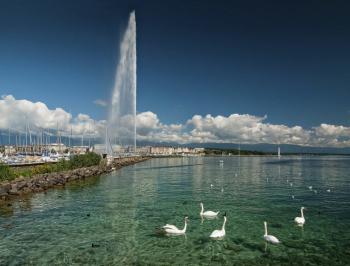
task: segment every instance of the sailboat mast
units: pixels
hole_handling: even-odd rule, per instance
[[[72,131],[72,126],[71,126],[69,140],[69,148],[71,145]]]
[[[27,139],[28,135],[27,137],[28,133],[28,123],[26,123],[25,136],[25,153],[27,156],[27,143],[28,145]]]
[[[91,143],[90,136],[90,125],[89,123],[88,130],[88,145],[90,150],[90,143],[91,145],[90,141]]]
[[[107,145],[107,125],[106,123],[105,132],[105,150],[106,154],[108,154]]]

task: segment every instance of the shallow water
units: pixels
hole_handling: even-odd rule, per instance
[[[108,175],[70,184],[64,189],[56,189],[17,200],[10,206],[0,209],[0,265],[87,265],[135,264],[140,265],[226,265],[284,265],[296,264],[303,265],[350,265],[350,157],[333,157],[285,158],[280,161],[270,157],[241,157],[205,158],[188,158],[154,159],[121,169]],[[157,228],[167,223],[174,224],[182,228],[184,215],[188,215],[190,220],[186,236],[168,237],[159,235]],[[212,231],[222,227],[223,212],[227,212],[226,237],[222,240],[212,240],[208,237]],[[263,220],[268,222],[269,234],[273,234],[283,242],[279,245],[266,245],[263,239]],[[220,210],[219,219],[201,221],[199,214],[201,200],[206,210]],[[300,206],[305,206],[306,224],[302,227],[294,226],[293,217],[300,216]],[[218,164],[222,158],[224,165]]]

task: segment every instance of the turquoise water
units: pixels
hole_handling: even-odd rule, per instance
[[[14,201],[11,205],[0,209],[0,265],[111,265],[115,264],[124,265],[269,265],[350,265],[350,157],[337,157],[285,158],[281,161],[267,157],[244,157],[206,158],[188,158],[154,159],[121,169],[108,175],[70,184],[64,189],[54,189]],[[190,216],[186,236],[169,237],[158,234],[157,228],[167,223],[174,224],[182,228],[184,215]],[[223,212],[227,213],[226,237],[222,240],[212,240],[208,237],[212,231],[222,227]],[[206,210],[221,210],[218,219],[202,221],[199,215],[201,200]],[[263,223],[266,219],[270,234],[276,235],[282,243],[278,245],[265,244],[263,237]],[[295,226],[293,219],[300,214],[300,206],[305,206],[306,224],[302,227]],[[218,164],[222,158],[224,165]]]

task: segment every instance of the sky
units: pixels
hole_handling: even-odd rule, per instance
[[[72,124],[76,133],[92,128],[100,133],[107,114],[106,104],[110,100],[119,54],[119,45],[126,27],[130,12],[135,9],[137,28],[137,101],[139,139],[155,141],[192,142],[206,142],[285,143],[306,145],[350,147],[350,15],[350,3],[346,1],[155,1],[30,0],[0,0],[0,119],[0,128],[19,128],[28,118],[39,127],[55,127],[58,120],[67,127]]]

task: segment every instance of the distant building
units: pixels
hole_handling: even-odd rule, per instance
[[[129,152],[130,148],[128,147],[124,147],[120,145],[115,145],[117,144],[113,145],[112,144],[112,149],[115,154],[124,154]],[[106,154],[106,145],[104,144],[95,144],[94,147],[94,152],[98,154]]]
[[[85,154],[86,152],[93,151],[93,148],[92,148],[88,146],[72,146],[74,147],[70,147],[69,151],[71,152],[69,153],[76,154]]]
[[[138,146],[136,149],[136,154],[141,155],[167,156],[174,156],[178,155],[183,156],[199,156],[204,155],[204,148],[196,148],[182,147],[160,146]],[[112,148],[115,155],[123,155],[134,154],[134,147],[125,147],[118,145],[113,145]],[[94,144],[94,152],[101,154],[106,154],[106,149],[105,144]]]
[[[151,147],[150,150],[150,154],[155,155],[173,155],[175,153],[175,149],[172,147]]]
[[[52,152],[53,151],[57,153],[62,153],[68,148],[62,143],[52,143],[45,146],[45,147],[48,151]]]
[[[179,147],[150,147],[150,154],[153,155],[162,155],[166,156],[173,155],[180,155],[184,156],[189,155],[203,155],[204,153],[204,148],[199,148]]]
[[[206,148],[194,148],[194,152],[197,153],[204,153],[205,149]]]
[[[14,146],[4,146],[4,154],[15,154],[16,152],[16,147]]]
[[[151,154],[151,148],[153,147],[149,146],[141,146],[136,148],[136,153],[140,154],[141,155],[146,155]]]

